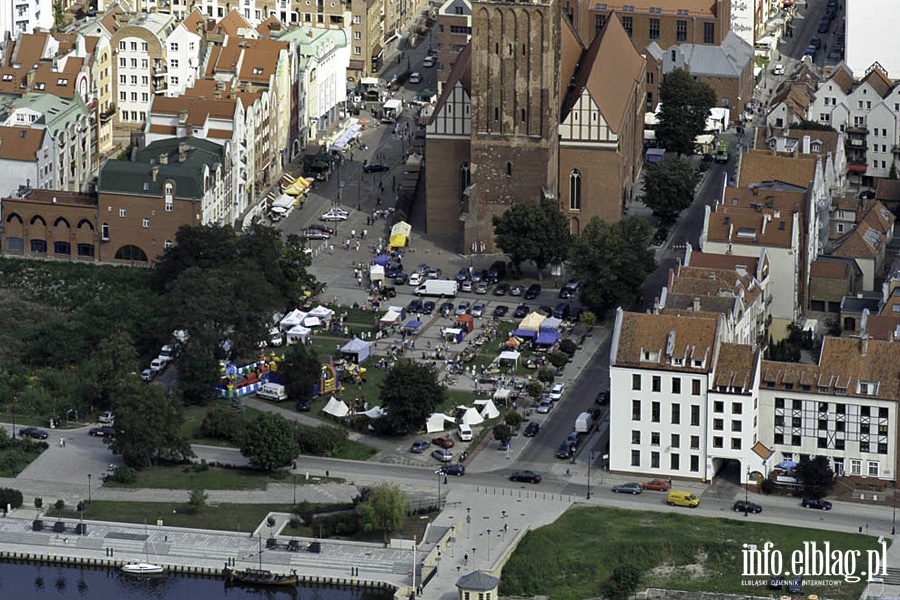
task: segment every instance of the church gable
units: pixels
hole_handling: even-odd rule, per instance
[[[427,127],[427,136],[471,136],[471,102],[470,97],[461,82],[457,81],[448,95],[446,95],[438,105]]]
[[[617,142],[617,135],[612,131],[596,103],[587,89],[583,89],[581,94],[571,108],[560,126],[560,137],[562,142]]]

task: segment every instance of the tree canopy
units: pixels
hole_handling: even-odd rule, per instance
[[[834,474],[829,464],[828,458],[821,455],[810,458],[803,457],[798,464],[795,473],[803,486],[805,494],[810,497],[819,498],[826,496],[834,485]]]
[[[700,178],[695,172],[689,160],[679,156],[654,164],[645,165],[643,181],[644,203],[653,210],[653,214],[666,223],[671,223],[675,221],[680,213],[692,204],[694,197],[694,192]]]
[[[382,385],[380,396],[380,404],[388,413],[375,422],[387,433],[403,435],[411,431],[417,431],[424,427],[427,417],[434,412],[435,408],[443,402],[446,396],[446,388],[438,382],[436,372],[429,365],[405,359],[397,362],[387,375]]]
[[[278,368],[283,377],[285,390],[289,398],[297,404],[312,400],[314,388],[319,378],[321,364],[314,350],[305,344],[298,344],[290,347],[285,353],[283,359],[279,364]]]
[[[179,385],[186,402],[195,403],[205,401],[217,375],[219,361],[256,355],[259,341],[265,339],[274,314],[294,307],[305,291],[318,291],[319,286],[307,271],[311,259],[303,252],[303,239],[291,234],[285,241],[277,229],[255,224],[247,234],[238,234],[229,226],[182,227],[177,231],[175,246],[166,250],[151,277],[151,286],[164,292],[165,331],[186,330],[189,336],[178,350]]]
[[[541,271],[549,265],[562,262],[566,257],[572,240],[566,218],[553,200],[544,199],[538,204],[516,204],[502,215],[493,217],[492,221],[497,246],[509,257],[517,273],[521,273],[521,264],[526,261],[530,261]]]
[[[655,257],[649,247],[653,229],[643,218],[629,217],[611,225],[595,217],[586,225],[581,234],[574,242],[570,258],[570,267],[582,284],[582,303],[593,311],[601,311],[620,305],[631,306],[641,285],[655,267]]]
[[[290,465],[299,453],[294,433],[294,424],[279,415],[271,413],[262,413],[247,424],[241,437],[241,453],[246,457],[253,467],[266,472],[270,472]]]
[[[399,530],[402,526],[409,510],[409,502],[407,497],[396,484],[378,484],[364,489],[362,493],[362,500],[358,507],[360,511],[362,524],[365,531],[381,532],[386,540],[388,533]]]
[[[716,95],[710,86],[703,82],[695,81],[690,74],[681,69],[677,69],[664,76],[660,89],[660,97],[661,107],[656,128],[656,138],[662,142],[667,150],[690,156],[694,152],[696,137],[706,131],[706,123],[712,109],[716,104]]]
[[[123,378],[114,393],[112,406],[116,416],[114,427],[116,434],[114,438],[107,438],[109,446],[114,453],[121,455],[126,465],[133,468],[148,467],[159,459],[178,460],[194,456],[188,441],[181,431],[183,420],[179,404],[174,395],[166,394],[162,386],[145,384],[137,376]]]

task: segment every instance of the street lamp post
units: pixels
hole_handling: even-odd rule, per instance
[[[747,477],[745,485],[745,495],[744,514],[746,518],[748,516],[749,506],[749,498],[748,493],[749,495],[750,472],[750,468],[748,466],[747,471]]]
[[[892,527],[891,534],[892,536],[896,534],[896,483],[894,483],[894,487],[892,497]]]
[[[293,504],[295,505],[297,504],[296,495],[297,476],[293,474]]]
[[[91,499],[91,479],[92,475],[89,473],[88,475],[87,473],[88,481],[88,494],[89,498],[88,499],[90,503]]]
[[[450,545],[451,553],[451,558],[455,558],[455,550],[454,550],[456,542],[455,535],[455,526],[451,526],[451,541]]]
[[[587,490],[586,499],[591,500],[591,468],[593,460],[593,451],[589,451],[589,456],[588,469]]]
[[[471,508],[467,508],[467,515],[466,519],[467,529],[467,539],[471,538],[470,537],[471,514]]]
[[[437,496],[437,508],[439,512],[441,509],[441,486],[442,474],[440,468],[437,472],[438,491]]]
[[[490,566],[491,554],[491,540],[492,530],[487,528],[486,533],[487,531],[488,541],[488,558],[489,564]]]

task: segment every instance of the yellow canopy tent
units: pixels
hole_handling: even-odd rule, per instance
[[[295,196],[305,192],[310,186],[310,182],[303,177],[299,177],[295,179],[291,185],[284,189],[283,193],[288,195]]]
[[[390,247],[397,248],[406,246],[411,232],[411,225],[401,220],[392,227],[389,241]]]

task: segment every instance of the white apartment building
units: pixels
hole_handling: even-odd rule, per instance
[[[49,189],[53,179],[53,155],[52,140],[45,130],[38,128],[0,126],[0,197],[12,196],[20,187]]]
[[[844,0],[846,17],[845,22],[846,47],[845,62],[855,74],[865,73],[876,61],[886,70],[892,79],[900,79],[900,39],[896,31],[896,21],[898,14],[898,6],[894,0]]]
[[[31,33],[35,27],[47,29],[51,28],[54,22],[53,11],[53,4],[51,0],[4,0],[0,5],[0,40],[8,33],[14,40],[19,33]]]
[[[167,82],[165,94],[170,97],[176,97],[184,93],[184,91],[194,85],[199,73],[203,48],[200,32],[204,25],[204,20],[200,12],[194,11],[174,28],[165,41],[166,57],[166,74]]]
[[[176,26],[173,16],[157,13],[141,13],[119,28],[112,37],[111,44],[114,53],[113,68],[113,82],[116,105],[115,129],[124,131],[143,128],[152,95],[166,93],[168,77],[166,55],[167,50],[166,41]]]

